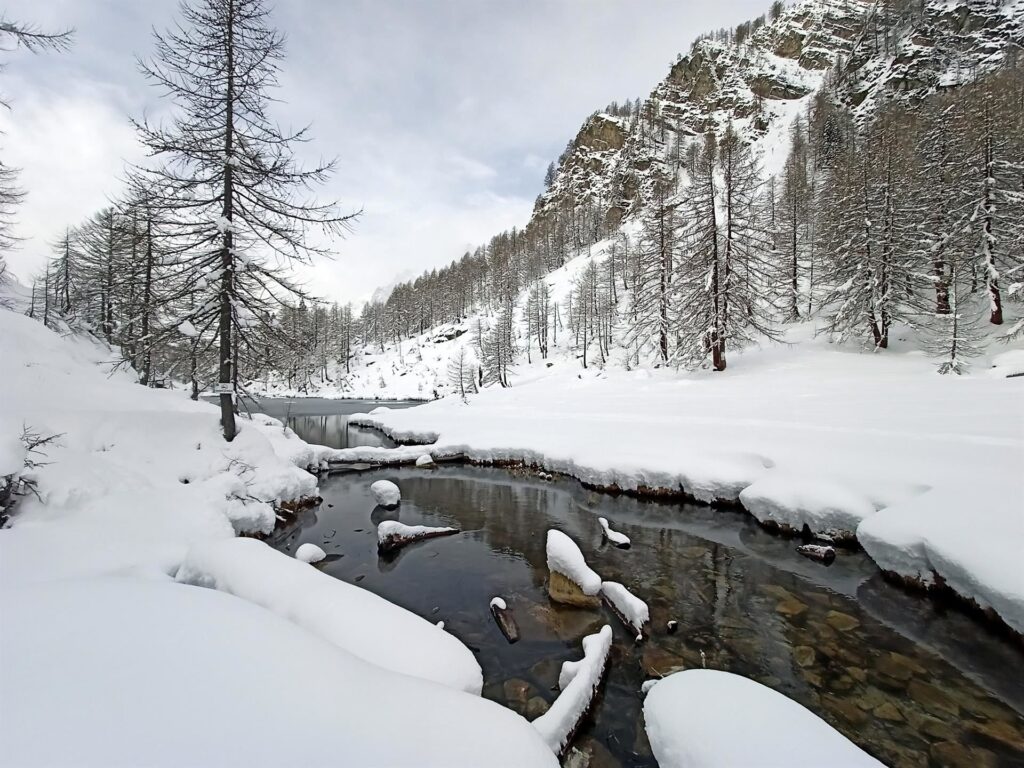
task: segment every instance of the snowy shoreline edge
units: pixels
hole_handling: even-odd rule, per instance
[[[360,427],[374,429],[397,444],[397,448],[360,447],[324,451],[323,458],[328,465],[360,462],[384,466],[413,465],[428,445],[434,462],[499,467],[522,467],[572,478],[588,489],[611,495],[619,494],[641,498],[695,503],[718,508],[738,510],[750,515],[768,532],[788,538],[804,536],[807,532],[770,517],[761,515],[745,504],[742,493],[749,485],[729,489],[727,495],[715,495],[687,490],[681,476],[672,477],[673,485],[662,483],[640,483],[626,487],[616,482],[602,482],[606,473],[591,467],[581,466],[570,460],[555,462],[536,450],[519,448],[503,448],[499,458],[492,449],[477,450],[468,445],[438,445],[440,434],[433,431],[402,430],[391,426],[372,414],[350,414],[349,423]],[[977,596],[957,589],[950,579],[930,564],[930,574],[902,572],[886,565],[889,558],[875,540],[866,542],[857,530],[833,529],[809,532],[813,535],[824,533],[838,545],[863,550],[875,564],[887,582],[942,604],[952,604],[985,626],[1024,648],[1024,620],[1008,611],[1006,616],[994,605],[980,603]]]

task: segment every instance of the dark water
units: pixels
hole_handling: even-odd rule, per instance
[[[317,398],[259,398],[248,402],[251,410],[258,411],[282,420],[303,439],[308,442],[338,448],[366,446],[394,447],[394,443],[378,431],[359,428],[348,424],[348,416],[355,413],[365,413],[383,405],[392,408],[404,408],[419,404],[414,401],[394,401],[384,402],[369,400],[344,400]]]
[[[581,638],[608,622],[616,632],[608,676],[593,713],[574,743],[590,756],[590,766],[654,766],[644,731],[639,690],[644,679],[702,665],[743,674],[782,692],[814,711],[866,750],[892,766],[1024,765],[1024,654],[959,612],[942,612],[932,603],[885,584],[862,553],[842,553],[830,569],[797,556],[794,543],[764,532],[746,515],[699,506],[648,502],[593,493],[566,479],[547,483],[525,472],[446,466],[435,470],[399,469],[335,476],[321,482],[324,503],[278,534],[273,544],[287,553],[310,540],[330,553],[323,570],[339,579],[358,584],[434,622],[440,620],[475,652],[484,672],[484,695],[534,718],[554,699],[560,663],[581,657]],[[651,636],[639,646],[608,610],[575,609],[552,604],[546,593],[545,531],[555,526],[577,541],[592,566],[606,579],[620,581],[651,605]],[[411,545],[390,558],[377,557],[375,527],[388,517],[414,524],[458,526],[462,534]],[[487,606],[494,595],[504,596],[519,623],[522,640],[509,646],[491,617]],[[381,477],[396,481],[404,499],[394,513],[375,508],[368,485]],[[632,548],[623,552],[601,543],[598,514],[632,538]],[[681,624],[676,635],[666,633],[669,618]]]

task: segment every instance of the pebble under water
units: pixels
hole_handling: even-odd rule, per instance
[[[484,695],[534,719],[556,698],[558,670],[564,660],[581,658],[581,638],[608,622],[616,633],[608,673],[592,712],[574,741],[578,763],[597,766],[656,766],[644,732],[640,688],[643,680],[701,666],[743,674],[783,693],[815,712],[868,752],[892,766],[1024,765],[1024,653],[965,615],[888,585],[864,553],[843,551],[829,568],[796,555],[795,542],[766,533],[746,514],[685,504],[642,501],[590,492],[571,479],[546,481],[527,471],[452,466],[433,469],[387,469],[335,475],[321,481],[322,503],[273,536],[272,545],[291,554],[302,542],[315,542],[329,553],[321,567],[332,576],[361,586],[445,627],[473,650],[484,672]],[[648,639],[639,645],[607,608],[588,610],[552,604],[546,592],[545,533],[555,527],[571,536],[603,579],[620,581],[650,605],[652,619]],[[414,524],[460,527],[462,534],[416,543],[386,558],[376,554],[376,525],[386,518]],[[523,639],[508,645],[489,612],[490,598],[501,595],[514,613]],[[368,488],[377,479],[392,479],[402,488],[402,504],[391,512],[376,507]],[[629,551],[602,543],[598,515],[633,540]],[[665,631],[670,618],[680,622],[676,634]]]

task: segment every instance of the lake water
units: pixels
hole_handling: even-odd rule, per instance
[[[365,413],[383,405],[394,408],[404,408],[419,404],[415,401],[399,401],[345,400],[318,398],[259,398],[246,401],[250,408],[282,420],[307,442],[339,448],[362,446],[394,447],[394,443],[377,431],[349,425],[348,416],[355,413]]]
[[[306,541],[321,545],[330,555],[322,567],[329,575],[363,587],[445,627],[473,650],[484,671],[484,695],[534,718],[556,697],[560,663],[581,657],[581,638],[608,622],[616,632],[608,676],[592,713],[575,742],[595,766],[655,766],[643,731],[641,681],[680,669],[704,666],[743,674],[780,691],[817,713],[862,747],[890,765],[1024,765],[1024,652],[968,617],[886,584],[864,553],[845,552],[828,568],[798,556],[793,542],[764,532],[747,514],[685,504],[642,501],[590,492],[571,479],[545,481],[528,471],[448,466],[435,469],[400,468],[331,476],[320,483],[324,502],[272,537],[272,545],[289,554]],[[546,595],[545,533],[555,527],[573,537],[602,578],[622,582],[651,606],[650,637],[640,645],[607,609],[576,609],[553,604]],[[459,526],[463,533],[411,545],[390,557],[377,556],[375,527],[384,518],[406,523]],[[374,438],[317,421],[324,414],[293,415],[298,433],[309,440],[322,435],[337,446]],[[518,620],[522,640],[508,645],[488,611],[489,600],[502,595]],[[368,485],[382,477],[399,483],[404,498],[397,511],[376,508]],[[597,518],[600,514],[632,539],[632,549],[619,550],[602,543]],[[670,618],[680,622],[675,635],[665,630]]]

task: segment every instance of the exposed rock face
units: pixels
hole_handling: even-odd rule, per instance
[[[572,230],[568,235],[578,247],[595,221],[610,229],[641,211],[651,192],[654,177],[674,176],[682,153],[676,147],[732,122],[748,140],[756,144],[765,136],[785,129],[796,114],[825,84],[829,71],[828,97],[853,108],[860,119],[868,119],[885,102],[913,100],[933,90],[966,82],[978,73],[998,66],[1024,43],[1024,4],[1019,0],[926,0],[923,4],[899,13],[871,0],[803,0],[784,10],[779,18],[753,31],[742,44],[703,38],[678,60],[641,105],[639,113],[628,117],[597,113],[588,118],[562,157],[554,183],[537,200],[530,228],[558,227]]]
[[[548,587],[551,599],[557,602],[579,607],[590,608],[596,608],[600,606],[600,597],[596,595],[586,595],[576,583],[557,571],[550,571]]]

